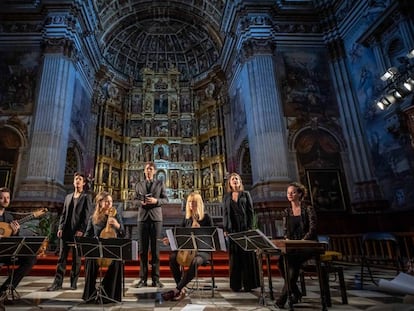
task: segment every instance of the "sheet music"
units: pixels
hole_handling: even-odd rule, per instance
[[[138,260],[138,242],[134,240],[132,240],[131,243],[131,259],[134,260]]]
[[[219,228],[217,228],[219,240],[220,250],[223,251],[227,251],[226,244],[225,240],[224,235],[223,229]]]
[[[173,251],[177,250],[177,246],[176,241],[174,236],[173,231],[172,229],[167,229],[166,231],[167,237],[169,241],[170,246]]]

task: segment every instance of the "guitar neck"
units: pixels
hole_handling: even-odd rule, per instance
[[[36,217],[32,214],[27,216],[26,216],[16,221],[20,224],[22,224],[35,218]]]

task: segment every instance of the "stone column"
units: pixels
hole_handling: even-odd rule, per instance
[[[239,81],[242,94],[241,98],[245,107],[248,132],[248,138],[251,156],[251,161],[253,182],[256,196],[265,198],[279,194],[271,192],[282,188],[290,180],[289,176],[287,158],[287,145],[281,98],[275,70],[273,50],[274,50],[272,42],[266,39],[251,39],[243,43],[242,54],[243,52],[241,72]],[[275,187],[276,183],[280,185]]]
[[[71,116],[76,71],[71,58],[72,42],[62,38],[45,40],[46,46],[43,59],[42,74],[38,83],[38,93],[36,103],[36,109],[34,113],[31,139],[27,162],[27,174],[20,186],[16,196],[16,200],[35,200],[51,201],[61,200],[64,194],[63,183]]]

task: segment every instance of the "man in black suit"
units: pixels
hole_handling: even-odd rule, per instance
[[[74,188],[74,192],[67,195],[65,199],[62,213],[60,218],[57,235],[60,240],[60,251],[54,281],[51,286],[46,289],[49,291],[55,291],[61,289],[66,268],[66,264],[69,251],[72,250],[72,265],[70,277],[70,288],[74,290],[77,288],[77,281],[80,273],[81,259],[80,254],[74,246],[74,236],[83,236],[86,229],[87,223],[92,210],[92,201],[90,195],[84,190],[86,185],[86,180],[84,175],[79,173],[75,173],[73,182]]]
[[[0,307],[3,302],[7,297],[7,293],[10,286],[12,290],[16,288],[20,282],[31,270],[36,261],[36,256],[21,256],[17,258],[17,263],[19,266],[13,273],[13,279],[9,276],[6,280],[0,287]],[[11,236],[18,236],[20,229],[20,224],[14,219],[12,214],[4,209],[9,208],[10,202],[10,190],[5,187],[0,187],[0,222],[2,222],[10,224],[11,232]],[[12,264],[11,258],[4,258],[0,258],[0,262],[7,264]]]
[[[151,262],[152,268],[151,272],[152,282],[152,286],[162,288],[163,284],[159,280],[160,276],[159,269],[160,262],[159,255],[159,244],[157,240],[161,238],[162,226],[162,205],[168,202],[165,186],[162,180],[154,180],[156,169],[154,162],[147,162],[144,169],[145,180],[136,184],[136,196],[140,203],[138,211],[138,237],[140,260],[140,279],[136,287],[139,288],[147,285],[148,269],[148,257],[149,245],[151,249],[152,258]]]

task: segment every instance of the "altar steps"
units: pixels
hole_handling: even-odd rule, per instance
[[[58,256],[53,253],[49,253],[44,256],[39,256],[36,264],[33,268],[30,274],[32,276],[49,276],[53,277],[55,273]],[[215,252],[213,257],[214,261],[214,272],[216,277],[225,277],[229,275],[228,258],[228,253],[224,252]],[[166,277],[171,277],[171,274],[168,261],[169,261],[169,251],[162,251],[160,254],[160,274],[161,278]],[[126,261],[125,268],[125,277],[138,277],[139,273],[139,261]],[[271,265],[272,275],[280,275],[277,266],[277,257],[271,257]],[[199,268],[199,276],[210,276],[210,266],[208,266]],[[68,275],[71,268],[71,255],[69,255],[66,273]],[[84,260],[82,260],[81,275],[82,277],[84,274]],[[264,274],[267,275],[266,262],[263,261]],[[249,267],[245,268],[249,270]]]

